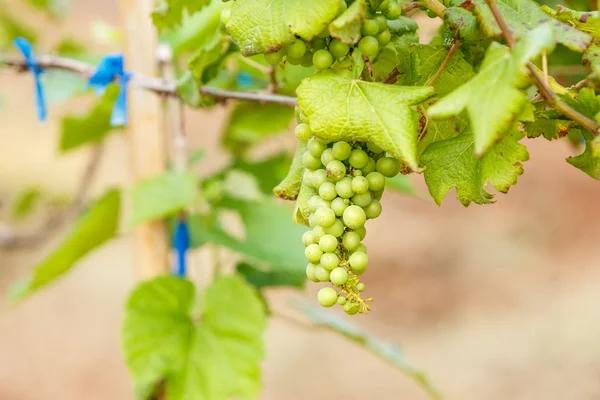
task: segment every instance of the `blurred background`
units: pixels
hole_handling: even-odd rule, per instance
[[[400,345],[407,358],[426,372],[447,399],[461,400],[600,399],[600,246],[600,222],[594,210],[600,199],[599,183],[563,161],[565,157],[580,153],[566,141],[550,142],[540,139],[527,141],[531,159],[524,165],[525,173],[507,195],[498,195],[496,205],[463,207],[451,193],[440,208],[429,197],[421,176],[412,177],[418,196],[408,196],[390,191],[383,197],[384,215],[369,223],[367,240],[371,267],[365,277],[370,295],[375,297],[371,314],[351,319],[371,334]],[[29,275],[32,268],[60,239],[59,231],[37,246],[12,250],[0,249],[0,400],[97,400],[132,398],[132,386],[122,358],[119,335],[125,298],[135,284],[131,240],[126,234],[87,256],[71,274],[16,307],[10,306],[6,295],[15,282]],[[269,321],[262,400],[331,399],[426,399],[425,394],[409,379],[377,357],[327,330],[291,323],[291,319],[275,317]],[[94,97],[86,96],[51,106],[50,120],[40,125],[34,117],[31,76],[0,69],[0,86],[3,96],[0,117],[0,229],[11,229],[10,206],[24,188],[36,186],[59,202],[74,195],[91,150],[83,150],[58,156],[60,114],[86,111]],[[119,26],[117,1],[73,0],[70,14],[59,23],[23,7],[27,22],[41,30],[38,49],[47,49],[60,38],[70,35],[88,43],[91,49],[102,53],[119,49],[119,43],[107,26]],[[195,168],[201,175],[215,171],[227,163],[228,155],[220,146],[220,135],[229,107],[218,107],[208,111],[186,110],[186,122],[192,148],[207,148],[207,157]],[[128,148],[122,134],[108,138],[98,176],[89,192],[95,196],[108,186],[130,182]],[[290,298],[305,297],[313,303],[317,288],[309,285],[306,291],[274,290],[267,292],[273,308],[281,315],[301,318],[289,305]],[[424,41],[435,32],[437,21],[422,17]],[[21,12],[17,2],[0,2],[5,12]],[[34,216],[19,228],[34,229],[41,221]],[[279,139],[275,145],[293,143]],[[200,263],[204,254],[193,254]]]

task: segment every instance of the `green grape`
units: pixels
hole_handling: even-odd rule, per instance
[[[351,231],[345,233],[342,239],[342,243],[344,248],[350,251],[354,251],[355,250],[359,247],[361,243],[361,238],[360,236],[357,232]]]
[[[321,249],[324,253],[331,253],[335,251],[338,245],[338,239],[332,235],[325,234],[321,239],[320,238],[319,245]]]
[[[331,208],[334,212],[337,217],[338,217],[342,216],[345,209],[349,206],[348,201],[341,197],[336,197],[331,203]],[[336,191],[338,191],[337,186],[336,184]],[[339,196],[339,191],[338,194]]]
[[[303,175],[303,179],[302,183],[305,184],[312,184],[312,181],[313,171],[306,169],[305,168]]]
[[[374,159],[370,157],[369,158],[367,164],[364,168],[361,169],[362,176],[363,175],[367,175],[372,172],[375,171],[376,167],[376,163]]]
[[[341,161],[337,160],[333,160],[328,163],[326,167],[327,174],[327,178],[331,180],[336,182],[341,180],[345,176],[346,172],[346,167]]]
[[[286,56],[286,61],[291,65],[299,65],[302,63],[303,59],[304,58],[295,58],[288,56]]]
[[[394,20],[399,18],[402,14],[402,10],[400,5],[396,2],[392,2],[385,13],[386,17],[390,20]]]
[[[332,153],[332,149],[330,148],[328,148],[324,150],[321,156],[321,161],[322,165],[326,165],[330,162],[334,160],[335,160],[335,158]]]
[[[367,149],[373,153],[378,154],[383,152],[383,149],[371,142],[367,142]]]
[[[313,137],[308,142],[307,146],[307,150],[316,158],[320,158],[323,152],[327,147],[327,143],[319,138]]]
[[[315,267],[315,275],[319,282],[326,282],[330,280],[330,271],[327,270],[320,264]]]
[[[431,10],[429,9],[427,9],[426,13],[429,18],[436,18],[437,16],[437,14]]]
[[[326,28],[317,35],[318,38],[326,39],[329,38],[330,34],[329,35],[329,30]]]
[[[362,170],[356,169],[354,169],[353,172],[353,176],[363,176],[363,174]]]
[[[353,75],[351,70],[347,69],[342,69],[344,70],[338,70],[338,75],[345,78],[349,79],[353,79]]]
[[[317,222],[316,217],[315,219],[315,214],[313,213],[314,214],[310,214],[308,220],[309,226],[312,228],[319,225]]]
[[[328,180],[327,177],[327,172],[326,170],[322,168],[317,170],[312,173],[311,184],[315,187],[313,188],[317,189],[324,183]]]
[[[323,253],[318,244],[311,244],[305,248],[305,255],[309,262],[315,264],[319,263],[321,257]]]
[[[326,228],[323,229],[326,234],[330,234],[336,237],[341,237],[344,233],[344,224],[340,219],[336,219],[335,223],[330,227]]]
[[[376,170],[381,173],[385,176],[389,178],[396,176],[399,172],[400,164],[395,158],[389,157],[383,157],[377,160],[376,166]]]
[[[334,199],[337,195],[335,187],[335,184],[331,182],[325,182],[320,186],[319,191],[319,195],[325,200],[330,201]]]
[[[338,15],[343,13],[346,9],[347,11],[348,6],[345,0],[340,0],[339,3]]]
[[[317,69],[322,70],[328,69],[332,65],[334,61],[332,54],[328,50],[324,49],[320,49],[314,52],[312,59],[313,63]]]
[[[326,201],[324,200],[319,196],[315,195],[310,198],[308,202],[309,210],[313,214],[319,207],[326,206]]]
[[[336,183],[336,191],[338,195],[342,198],[347,199],[353,197],[355,194],[352,188],[352,184],[353,178],[347,177],[345,177]]]
[[[378,24],[379,29],[378,31],[380,32],[388,28],[387,22],[387,18],[385,16],[381,15],[376,15],[374,19]]]
[[[360,308],[359,304],[346,302],[344,305],[344,311],[349,315],[353,315],[357,314]]]
[[[367,206],[372,202],[373,198],[371,191],[367,191],[367,192],[359,194],[355,194],[351,199],[352,203],[353,203],[358,206],[362,207],[366,207]]]
[[[368,19],[364,20],[361,28],[361,32],[363,36],[376,36],[379,31],[379,26],[378,22],[372,19]]]
[[[312,133],[308,124],[302,123],[298,124],[295,129],[295,134],[298,139],[303,141],[307,141],[312,137]]]
[[[368,206],[364,208],[365,213],[368,219],[373,219],[378,217],[381,215],[382,209],[381,203],[376,199],[373,199],[373,200]]]
[[[337,141],[333,146],[331,150],[334,157],[338,160],[343,161],[347,159],[350,155],[352,150],[351,146],[346,142],[344,141]]]
[[[321,288],[318,293],[317,297],[320,304],[325,307],[331,307],[336,304],[338,297],[336,292],[333,288],[327,287],[323,288]]]
[[[283,59],[284,53],[282,49],[279,50],[271,53],[266,53],[265,52],[264,57],[267,62],[272,65],[276,65],[280,63]]]
[[[313,234],[315,238],[315,242],[319,242],[322,237],[326,234],[323,227],[319,226],[315,226],[312,231]]]
[[[230,18],[231,14],[231,8],[229,7],[222,9],[220,16],[220,19],[223,25],[226,25],[228,22]]]
[[[361,282],[356,285],[357,290],[361,292],[365,290],[366,289],[366,285],[363,283]]]
[[[307,246],[311,244],[316,243],[315,237],[312,231],[307,231],[303,233],[302,239],[304,246]]]
[[[343,285],[347,282],[348,278],[348,273],[344,268],[338,267],[334,269],[333,269],[330,274],[330,280],[334,285],[339,286]]]
[[[383,190],[385,186],[386,181],[384,176],[381,172],[373,171],[375,172],[370,172],[366,177],[368,181],[369,185],[369,189],[374,192],[378,192]]]
[[[340,261],[338,256],[336,254],[332,253],[324,253],[321,257],[320,262],[321,266],[328,271],[331,271],[337,267],[338,267]]]
[[[361,243],[359,246],[353,253],[356,252],[361,252],[367,254],[367,250],[366,245],[365,245]]]
[[[308,68],[312,66],[313,66],[313,55],[314,53],[307,51],[301,59],[301,61],[300,63],[303,67]]]
[[[302,160],[304,167],[310,170],[315,170],[321,167],[321,163],[319,159],[315,157],[308,151],[307,151],[302,155]]]
[[[379,190],[381,191],[376,191],[372,192],[373,196],[373,198],[377,200],[381,200],[383,194],[383,190]]]
[[[361,241],[366,237],[366,229],[363,225],[362,227],[357,228],[352,231],[356,232],[359,236]],[[316,238],[318,237],[316,236],[315,236]]]
[[[339,296],[337,302],[339,305],[343,305],[342,306],[346,304],[346,298],[342,296]]]
[[[333,57],[337,59],[343,57],[347,55],[349,51],[349,45],[344,43],[337,39],[333,39],[329,44],[328,48]]]
[[[325,39],[323,38],[315,38],[311,43],[311,47],[313,50],[317,50],[324,49],[327,47],[327,43]]]
[[[366,221],[366,215],[363,209],[357,205],[351,205],[344,211],[343,216],[343,222],[348,228],[352,229],[356,229],[362,227]]]
[[[363,176],[355,176],[352,180],[352,188],[356,194],[361,194],[366,193],[369,189],[369,184],[367,178]]]
[[[318,209],[313,215],[316,222],[315,226],[319,225],[325,228],[332,226],[336,220],[335,213],[330,208],[322,207]]]
[[[379,42],[375,37],[371,36],[365,36],[359,42],[358,46],[362,54],[370,59],[374,59],[377,55],[379,50]]]
[[[352,270],[356,275],[360,275],[365,272],[368,264],[368,257],[366,253],[357,251],[352,254],[349,259],[350,266]]]
[[[386,11],[389,6],[389,0],[384,0],[379,6],[377,9],[379,11]]]
[[[308,278],[309,279],[314,282],[319,282],[318,278],[317,278],[315,273],[316,269],[316,267],[314,264],[310,263],[309,263],[306,268],[306,275]]]
[[[364,168],[368,163],[369,155],[368,157],[367,153],[360,149],[353,149],[348,159],[348,161],[352,167],[359,169]]]
[[[294,58],[299,59],[303,57],[306,51],[306,44],[301,40],[296,40],[295,42],[286,46],[286,57],[290,57]]]
[[[390,31],[386,29],[378,34],[376,38],[379,44],[379,47],[382,48],[386,46],[391,40],[391,35]]]

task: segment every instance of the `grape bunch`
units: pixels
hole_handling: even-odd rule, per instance
[[[369,219],[377,218],[382,212],[381,200],[387,177],[393,177],[399,172],[400,162],[394,158],[386,156],[384,151],[373,143],[339,141],[330,143],[313,136],[308,125],[302,122],[296,127],[295,134],[301,140],[308,140],[306,152],[302,155],[302,162],[305,169],[302,184],[314,190],[315,195],[308,200],[308,208],[310,212],[308,223],[312,229],[304,233],[302,239],[305,246],[305,255],[309,262],[306,268],[306,277],[315,282],[331,282],[335,287],[323,287],[318,293],[318,300],[325,308],[339,303],[347,314],[367,313],[370,309],[367,303],[373,299],[361,299],[361,292],[366,288],[359,278],[366,270],[368,263],[367,248],[362,242],[366,235],[365,222]]]

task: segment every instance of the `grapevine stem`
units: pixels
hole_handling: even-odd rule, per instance
[[[460,47],[462,44],[462,42],[458,40],[455,40],[447,55],[443,61],[439,68],[435,74],[427,84],[429,86],[433,86],[434,84],[441,75],[444,70],[445,69],[456,52]]]
[[[556,95],[545,81],[543,76],[538,73],[534,65],[528,61],[527,67],[531,76],[541,95],[549,106],[554,108],[562,114],[577,123],[591,132],[596,136],[600,135],[600,126],[595,122],[577,111],[564,102]],[[507,44],[512,48],[515,44],[515,40],[493,0],[485,0],[500,27]]]
[[[446,9],[446,7],[441,3],[437,0],[422,0],[422,4],[438,16],[438,17],[443,18],[444,13]]]
[[[225,90],[219,88],[208,86],[202,86],[199,91],[203,95],[210,96],[222,99],[231,99],[253,101],[264,103],[273,103],[293,107],[297,105],[295,97],[285,96],[266,93]],[[95,70],[95,66],[77,60],[49,55],[37,56],[37,66],[43,69],[58,70],[68,71],[86,77],[90,76]],[[138,88],[154,92],[159,95],[178,97],[176,81],[149,77],[138,73],[134,73],[130,81],[131,85]],[[26,71],[28,68],[24,59],[17,57],[0,57],[0,65],[3,65],[14,68],[18,71]]]

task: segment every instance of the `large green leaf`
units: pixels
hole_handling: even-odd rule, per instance
[[[245,56],[256,54],[276,51],[286,44],[293,43],[296,35],[307,41],[311,40],[328,26],[338,13],[340,4],[339,0],[236,0],[231,11],[231,16],[226,27],[233,40]]]
[[[162,175],[139,182],[131,189],[132,205],[133,209],[131,219],[131,224],[138,224],[145,221],[159,219],[173,214],[190,205],[195,199],[197,192],[197,183],[196,178],[193,173],[189,172],[182,173],[172,172],[168,172]]]
[[[436,91],[431,87],[413,87],[390,85],[348,79],[340,76],[320,75],[304,80],[298,88],[298,104],[314,135],[328,141],[371,141],[405,163],[412,170],[418,170],[417,153],[417,126],[415,115],[410,106],[420,103],[433,95]]]
[[[531,59],[537,56],[543,50],[551,50],[554,44],[549,26],[543,25],[533,31],[515,46],[512,53],[506,48],[494,42],[489,48],[480,70],[476,76],[429,108],[428,113],[433,118],[447,118],[458,115],[464,110],[468,111],[475,139],[475,151],[479,156],[487,153],[511,128],[528,101],[525,93],[521,88],[526,77],[525,65]]]
[[[591,141],[587,141],[585,151],[580,155],[567,158],[568,163],[581,170],[596,180],[600,180],[600,138],[596,138]]]
[[[451,139],[435,142],[427,147],[421,157],[421,163],[425,170],[424,176],[431,195],[438,205],[452,188],[456,188],[457,198],[463,205],[467,206],[472,202],[479,204],[493,203],[493,195],[485,189],[488,182],[497,190],[504,193],[508,191],[511,185],[516,184],[518,176],[522,174],[523,170],[521,162],[527,161],[529,157],[526,147],[517,142],[524,136],[519,132],[515,130],[503,138],[490,152],[481,158],[477,158],[473,150],[474,145],[473,138],[468,131]]]
[[[118,227],[120,211],[120,192],[112,189],[96,202],[79,220],[70,233],[53,253],[35,267],[32,278],[18,287],[14,294],[15,298],[21,299],[52,282],[67,272],[83,257],[116,235]]]
[[[139,394],[151,392],[151,388],[164,379],[169,400],[226,400],[231,398],[256,399],[260,388],[260,363],[264,353],[262,336],[266,322],[265,309],[255,290],[238,277],[222,277],[215,280],[202,297],[199,314],[194,313],[196,302],[194,285],[189,281],[174,277],[160,277],[140,284],[133,292],[127,304],[122,336],[126,362],[132,374]]]
[[[329,24],[329,32],[331,36],[340,40],[344,43],[351,44],[357,43],[361,37],[361,31],[362,21],[365,17],[365,14],[367,10],[367,6],[365,0],[357,0],[345,11],[337,18]]]
[[[159,4],[156,9],[152,13],[152,19],[155,26],[160,30],[172,28],[180,24],[184,13],[185,12],[194,13],[209,4],[210,0],[160,0]]]

